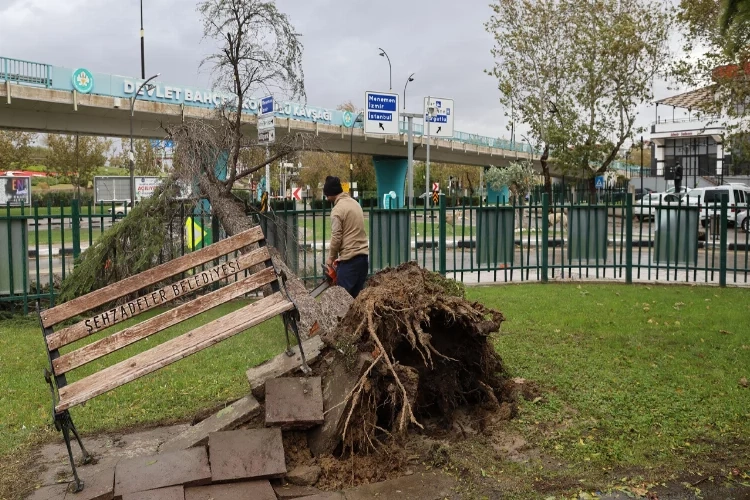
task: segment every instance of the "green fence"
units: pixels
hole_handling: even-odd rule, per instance
[[[747,284],[750,277],[750,235],[741,228],[748,207],[729,206],[726,199],[717,205],[699,206],[682,199],[677,203],[644,204],[644,200],[634,203],[628,195],[623,203],[610,197],[592,198],[593,203],[550,202],[545,194],[515,203],[463,203],[441,197],[439,205],[387,210],[370,207],[363,208],[370,242],[370,272],[411,260],[424,267],[466,283],[520,282],[591,278],[622,281],[628,283],[661,281],[718,284]],[[0,212],[0,302],[21,302],[25,308],[37,298],[53,304],[59,282],[71,272],[78,256],[127,213],[117,214],[114,205],[103,204],[82,206],[73,203],[68,206],[1,207]],[[247,213],[263,226],[269,243],[277,248],[295,272],[311,285],[322,279],[321,268],[326,259],[330,237],[330,208],[283,210],[263,214]],[[193,215],[193,207],[184,205],[169,226],[170,236],[183,253],[191,250],[188,217],[213,233],[213,238],[202,238],[198,246],[204,246],[223,236],[209,214]],[[165,261],[177,255],[163,255]]]

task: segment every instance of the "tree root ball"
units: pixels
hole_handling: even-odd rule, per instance
[[[502,361],[489,340],[491,333],[498,332],[504,318],[501,312],[465,300],[463,285],[426,270],[411,261],[396,268],[386,269],[373,276],[336,329],[323,337],[340,357],[353,362],[366,352],[373,361],[346,399],[345,421],[341,429],[343,446],[356,450],[374,448],[379,437],[404,433],[410,425],[421,427],[420,418],[444,418],[446,425],[450,424],[453,411],[460,406],[480,406],[488,408],[499,408],[500,403],[509,400],[505,387],[506,376]]]

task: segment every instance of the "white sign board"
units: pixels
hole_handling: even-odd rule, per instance
[[[162,179],[155,177],[135,177],[135,192],[137,201],[141,201],[152,196],[157,187],[162,183]]]
[[[258,145],[267,145],[271,144],[275,142],[275,128],[273,128],[264,130],[258,129]]]
[[[425,122],[430,121],[430,126],[429,135],[432,137],[453,137],[454,133],[454,106],[453,99],[430,97],[425,97],[424,102]],[[430,117],[429,110],[431,106],[434,110],[434,115]]]
[[[377,92],[367,91],[365,97],[364,130],[366,134],[378,134],[399,135],[399,95],[391,93]]]
[[[6,176],[0,178],[0,207],[5,207],[9,202],[11,206],[19,206],[23,204],[27,206],[31,206],[31,181],[30,177]]]

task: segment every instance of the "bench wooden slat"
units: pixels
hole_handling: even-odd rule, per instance
[[[233,262],[238,265],[230,266],[224,263],[185,279],[166,286],[150,294],[143,296],[129,303],[104,312],[53,333],[46,337],[48,349],[52,351],[100,331],[155,307],[164,305],[178,297],[183,296],[215,283],[222,279],[271,259],[267,247],[262,247],[241,256]],[[190,290],[185,294],[179,285],[187,282]],[[207,280],[195,280],[195,278],[207,275]],[[147,300],[140,300],[145,296]]]
[[[268,268],[260,272],[247,277],[240,281],[236,282],[158,315],[133,326],[129,327],[69,353],[63,355],[53,361],[53,367],[56,375],[60,375],[136,342],[233,299],[239,297],[275,280],[276,276],[273,268]]]
[[[70,408],[177,361],[228,338],[277,315],[293,309],[294,305],[279,292],[224,316],[153,348],[59,389],[60,400],[54,411],[59,413]]]
[[[41,316],[42,324],[45,328],[112,301],[164,280],[172,276],[264,239],[260,226],[256,226],[248,230],[192,253],[188,254],[92,292],[42,312]]]

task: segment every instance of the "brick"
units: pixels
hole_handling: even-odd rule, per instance
[[[345,500],[370,500],[374,498],[381,498],[390,500],[405,499],[434,500],[441,500],[452,495],[452,490],[456,485],[455,480],[446,474],[434,472],[425,472],[377,483],[363,485],[352,489],[344,490]]]
[[[114,496],[114,468],[111,467],[92,474],[88,474],[84,471],[80,471],[80,476],[84,483],[84,489],[78,493],[68,493],[65,500],[112,500]]]
[[[64,500],[69,485],[67,484],[57,484],[48,486],[44,486],[33,491],[31,495],[27,497],[27,500]]]
[[[209,435],[209,447],[211,456],[212,476],[213,481],[281,477],[287,472],[286,467],[281,430],[277,428],[257,429],[217,432]]]
[[[289,484],[284,485],[274,485],[273,488],[279,500],[289,500],[299,498],[307,497],[322,493],[320,490],[311,486],[300,486]]]
[[[184,490],[183,486],[171,486],[171,487],[155,489],[131,493],[124,494],[121,500],[184,500]]]
[[[233,429],[246,422],[259,413],[261,405],[251,394],[228,406],[197,424],[189,428],[184,432],[165,443],[159,448],[160,452],[176,451],[207,444],[209,433]]]
[[[115,471],[115,496],[119,497],[127,493],[150,490],[178,485],[200,485],[209,483],[211,479],[211,472],[205,447],[197,447],[186,450],[121,460],[117,465]]]
[[[355,386],[361,376],[373,361],[369,354],[361,353],[353,369],[348,368],[343,358],[337,357],[331,367],[324,376],[322,389],[325,414],[324,423],[308,433],[308,444],[313,455],[318,456],[333,453],[340,441],[343,428],[345,412],[348,406],[342,403]]]
[[[307,378],[281,378],[271,379],[266,382],[265,405],[266,412],[265,421],[266,426],[279,426],[285,430],[293,429],[304,430],[322,424],[324,420],[323,409],[323,400],[320,377],[309,377]]]
[[[186,488],[185,491],[185,500],[277,500],[276,496],[273,489],[267,480],[258,480],[235,483]]]
[[[293,355],[289,356],[284,352],[269,360],[255,367],[249,369],[246,373],[251,388],[255,397],[261,397],[263,393],[262,389],[266,381],[270,379],[280,377],[288,374],[301,367],[302,361],[298,345],[292,348]],[[302,342],[302,346],[308,363],[314,361],[319,355],[324,346],[324,344],[320,336],[316,336]]]

